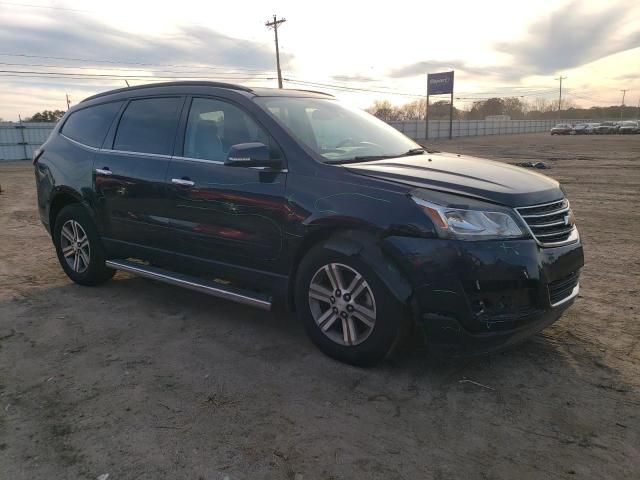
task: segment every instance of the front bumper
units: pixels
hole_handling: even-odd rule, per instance
[[[503,348],[533,335],[556,321],[577,296],[579,273],[584,261],[581,242],[554,248],[541,248],[534,240],[486,241],[473,242],[405,237],[388,237],[384,243],[385,252],[392,257],[408,277],[413,289],[412,304],[415,317],[424,325],[427,341],[432,349],[451,355],[482,354]]]

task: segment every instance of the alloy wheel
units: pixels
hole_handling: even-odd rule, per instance
[[[309,304],[313,318],[323,334],[336,343],[346,346],[351,346],[359,344],[366,340],[373,331],[376,320],[376,304],[374,295],[369,285],[361,274],[351,267],[338,263],[331,263],[321,267],[314,275],[309,286]]]
[[[86,271],[89,266],[90,260],[90,246],[88,237],[85,231],[77,221],[73,220],[69,220],[63,224],[61,231],[61,250],[67,264],[74,272],[79,273]]]

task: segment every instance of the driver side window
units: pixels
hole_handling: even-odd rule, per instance
[[[232,145],[243,143],[257,142],[269,145],[269,137],[259,125],[247,114],[242,110],[229,102],[205,98],[194,98],[191,105],[185,134],[184,157],[218,161],[224,161]]]

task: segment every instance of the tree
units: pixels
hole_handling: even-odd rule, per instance
[[[425,118],[426,104],[426,99],[423,98],[410,102],[398,107],[399,112],[403,120],[421,120]]]
[[[366,109],[367,112],[385,121],[420,120],[425,120],[426,102],[426,98],[422,98],[396,107],[387,100],[376,100],[372,106]],[[442,100],[430,104],[429,109],[429,116],[430,120],[449,119],[450,106],[449,101]],[[462,118],[464,113],[454,107],[453,112],[454,119]]]
[[[27,122],[56,122],[60,120],[65,113],[64,111],[60,110],[45,110],[37,113],[31,117],[24,120]]]
[[[529,108],[527,103],[523,101],[517,97],[509,97],[503,99],[504,110],[504,114],[507,115],[512,119],[521,119],[525,118]]]
[[[393,106],[390,101],[386,100],[376,100],[373,106],[369,107],[366,111],[381,119],[385,121],[391,121],[402,120],[401,115],[397,108],[398,107]]]

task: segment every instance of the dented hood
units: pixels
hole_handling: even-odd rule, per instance
[[[412,186],[472,197],[513,207],[549,202],[559,199],[563,197],[559,182],[539,173],[520,167],[485,159],[461,155],[444,153],[426,153],[419,155],[387,159],[347,165],[348,170],[354,173]]]

